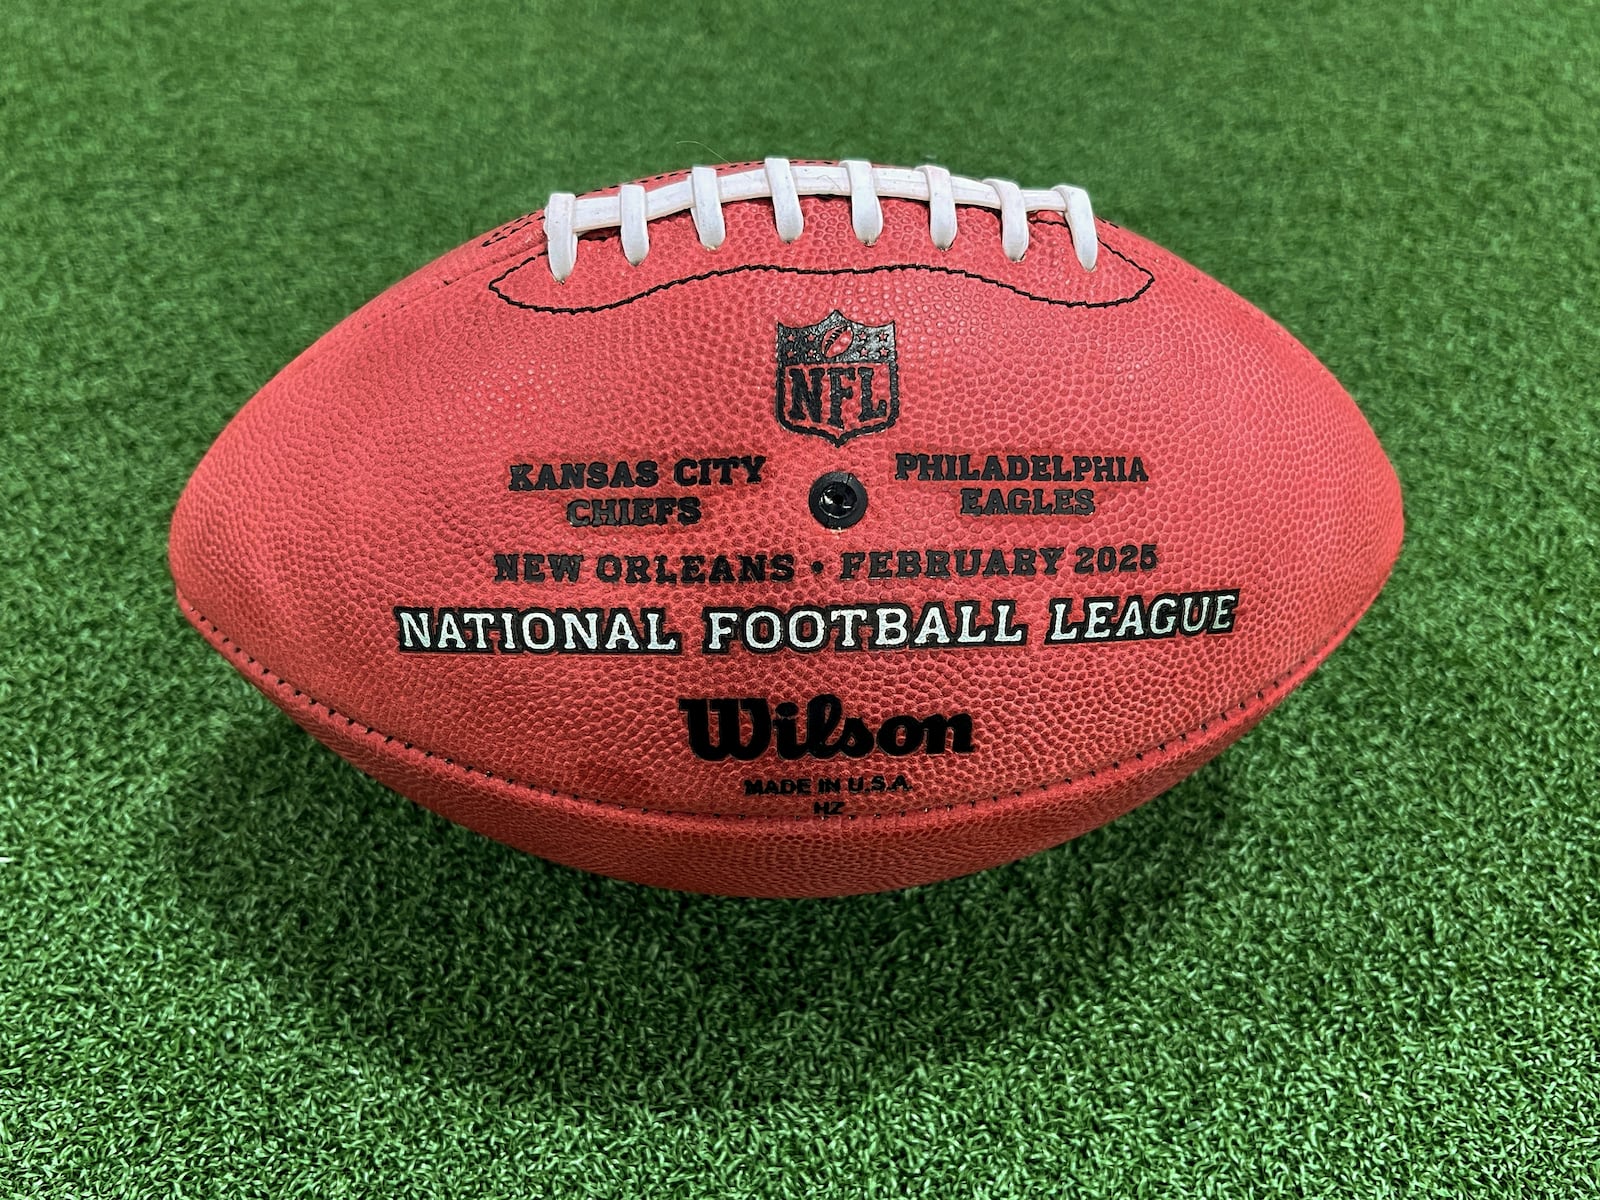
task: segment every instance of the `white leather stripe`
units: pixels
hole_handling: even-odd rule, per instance
[[[556,280],[562,282],[569,277],[575,267],[577,250],[575,219],[576,198],[573,193],[558,192],[551,195],[545,209],[544,222],[550,268]]]
[[[645,223],[691,210],[700,240],[710,249],[720,245],[726,233],[720,205],[758,199],[771,200],[780,239],[791,242],[803,234],[804,218],[798,201],[801,195],[850,197],[853,224],[858,237],[871,230],[870,212],[864,197],[870,192],[881,225],[881,197],[928,203],[930,233],[936,246],[947,250],[956,235],[955,207],[961,204],[1001,211],[1003,246],[1010,257],[1026,251],[1028,235],[1027,213],[1042,211],[1064,212],[1079,264],[1091,272],[1098,258],[1098,238],[1089,197],[1082,189],[1062,185],[1053,189],[1027,189],[1003,180],[979,181],[952,175],[935,165],[913,169],[846,165],[794,165],[782,158],[768,158],[761,168],[719,175],[713,168],[695,168],[689,178],[649,190],[641,187]],[[544,217],[552,274],[564,281],[575,266],[578,236],[587,232],[624,227],[621,194],[575,198],[569,193],[553,193]],[[637,229],[623,240],[638,248]]]
[[[764,173],[768,181],[778,236],[785,243],[792,243],[803,234],[803,216],[798,197],[798,181],[787,158],[767,158],[764,163]]]
[[[842,160],[840,164],[846,171],[852,207],[852,226],[857,238],[865,245],[873,245],[881,233],[883,226],[882,212],[875,186],[871,164],[862,160]]]
[[[724,240],[726,233],[719,194],[717,173],[713,167],[697,166],[692,169],[690,177],[692,216],[700,243],[708,250],[717,250]]]
[[[649,251],[649,237],[646,213],[646,195],[642,185],[626,184],[619,189],[619,223],[624,254],[631,265],[638,266]]]
[[[1011,261],[1022,261],[1028,248],[1029,238],[1025,208],[1020,188],[1014,182],[992,178],[984,181],[995,190],[999,198],[1002,224],[1002,250]]]
[[[1098,254],[1098,239],[1095,229],[1093,212],[1088,194],[1083,189],[1066,185],[1058,185],[1054,190],[1063,199],[1067,221],[1078,259],[1084,270],[1092,272],[1096,266]]]
[[[957,219],[951,174],[945,167],[933,165],[924,165],[919,172],[927,189],[930,208],[930,235],[935,246],[942,251],[950,249],[958,230]]]

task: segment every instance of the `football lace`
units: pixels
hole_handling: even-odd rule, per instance
[[[956,207],[960,204],[999,211],[1002,249],[1010,261],[1021,262],[1029,249],[1029,213],[1044,211],[1063,213],[1078,262],[1085,271],[1095,270],[1099,245],[1090,198],[1083,189],[1063,184],[1049,189],[1026,189],[1003,179],[972,180],[931,164],[909,169],[875,166],[863,160],[842,160],[834,165],[793,164],[786,158],[770,157],[761,168],[725,173],[704,165],[693,167],[687,179],[649,189],[639,184],[626,184],[614,195],[578,197],[568,192],[552,193],[543,213],[550,271],[557,282],[566,282],[575,268],[580,234],[620,228],[622,250],[629,264],[640,265],[650,250],[649,221],[689,211],[702,247],[715,251],[726,237],[722,205],[752,199],[770,200],[780,241],[791,244],[801,236],[805,225],[800,196],[849,197],[854,231],[861,243],[872,246],[884,229],[880,197],[916,201],[928,204],[930,237],[938,250],[949,250],[957,233]]]

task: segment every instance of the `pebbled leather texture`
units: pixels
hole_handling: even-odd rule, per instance
[[[199,465],[174,514],[169,555],[182,609],[204,636],[303,727],[367,773],[448,818],[558,862],[654,885],[745,896],[821,896],[909,886],[1001,864],[1097,827],[1183,778],[1246,731],[1331,651],[1378,593],[1401,546],[1400,487],[1370,427],[1331,375],[1285,331],[1225,287],[1136,235],[1100,221],[1101,266],[1083,273],[1059,215],[1034,214],[1027,259],[1011,264],[1001,252],[998,213],[964,207],[949,251],[932,246],[923,204],[883,200],[884,232],[872,248],[854,238],[848,198],[806,197],[803,236],[783,245],[762,201],[727,204],[725,244],[706,252],[687,213],[650,222],[650,254],[629,267],[616,234],[584,236],[571,280],[550,278],[538,219],[525,217],[452,252],[375,299],[307,349],[241,410]],[[894,421],[878,431],[800,430],[780,422],[780,332],[822,324],[836,311],[860,331],[893,324]],[[939,605],[955,637],[962,602],[973,602],[972,645],[702,653],[707,610],[867,608],[903,606],[915,628]],[[463,652],[406,650],[399,609],[428,613],[435,638],[442,608],[494,614],[597,609],[603,633],[619,608],[639,641],[650,609],[681,642],[678,654],[631,653],[623,634],[608,653],[509,653],[495,616],[468,619]],[[889,743],[780,758],[781,737],[749,760],[696,755],[679,701],[794,703],[802,740],[810,701],[822,695]],[[1230,616],[1205,633],[1141,639],[1155,596],[1237,592]],[[607,483],[657,463],[654,485],[515,490],[516,468],[602,463]],[[825,528],[811,513],[811,487],[831,471],[856,476],[869,498],[864,517],[846,529]],[[569,505],[669,498],[675,506],[663,524],[578,527]],[[1146,607],[1115,636],[1048,642],[1096,598],[1115,597],[1112,626],[1125,619],[1130,595]],[[966,473],[1027,471],[1024,480],[896,478],[917,455],[967,456]],[[762,457],[761,466],[701,485],[673,479],[677,462]],[[582,555],[577,581],[522,580],[527,555]],[[963,512],[964,489],[987,505],[1040,507],[1090,491],[1093,512]],[[971,745],[927,754],[936,716],[971,719]],[[1026,631],[1017,642],[981,641],[999,600]],[[767,579],[740,581],[741,557],[765,562]],[[880,418],[888,361],[875,360]]]

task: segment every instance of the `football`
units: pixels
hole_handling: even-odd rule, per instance
[[[944,169],[770,160],[676,172],[579,196],[557,192],[543,209],[471,241],[384,292],[306,349],[241,409],[197,466],[171,521],[170,564],[181,610],[204,638],[299,725],[364,772],[452,821],[556,862],[650,885],[732,895],[810,898],[920,885],[1011,861],[1092,830],[1180,781],[1247,731],[1330,654],[1377,596],[1402,544],[1400,487],[1378,441],[1349,395],[1300,343],[1251,304],[1167,251],[1095,216],[1083,190],[957,177]]]

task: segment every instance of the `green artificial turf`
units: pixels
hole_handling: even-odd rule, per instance
[[[1597,529],[1600,24],[1589,6],[1502,3],[907,5],[880,8],[204,3],[12,3],[0,16],[0,1191],[21,1196],[1578,1196],[1600,1189],[1600,778]],[[687,164],[770,155],[943,163],[960,173],[1087,186],[1099,212],[1172,248],[1280,318],[1345,381],[1385,443],[1406,489],[1409,538],[1391,585],[1343,649],[1252,736],[1160,800],[1081,840],[1013,866],[906,893],[819,903],[749,902],[668,894],[556,868],[449,825],[366,779],[300,733],[185,626],[163,561],[167,518],[189,471],[235,409],[317,334],[401,275],[545,198]]]

